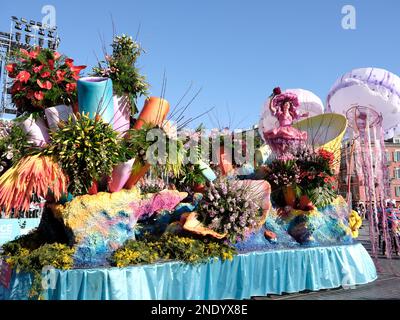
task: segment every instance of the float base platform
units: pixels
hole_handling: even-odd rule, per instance
[[[121,268],[76,269],[66,271],[54,270],[54,279],[49,279],[50,288],[45,290],[44,295],[47,300],[136,300],[151,299],[170,300],[247,299],[253,296],[264,296],[270,294],[292,293],[307,290],[317,291],[317,290],[364,284],[374,281],[377,277],[375,266],[365,248],[359,243],[349,245],[345,245],[262,251],[255,251],[237,255],[232,261],[221,262],[217,260],[195,266],[177,262],[170,262]],[[9,289],[0,285],[0,299],[26,299],[31,283],[31,276],[27,274],[14,274]]]

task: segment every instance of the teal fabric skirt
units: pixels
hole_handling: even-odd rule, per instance
[[[45,298],[51,300],[140,300],[147,299],[172,300],[247,299],[256,296],[263,296],[270,294],[292,293],[307,290],[317,291],[323,289],[336,288],[341,286],[350,288],[355,285],[373,282],[377,277],[376,269],[372,260],[363,246],[359,243],[349,245],[288,249],[264,251],[255,251],[237,255],[232,261],[213,260],[208,263],[197,265],[190,265],[179,262],[171,262],[120,268],[77,269],[65,271],[53,270],[45,275]],[[0,285],[0,299],[26,299],[31,283],[31,276],[27,274],[14,274],[9,289]]]

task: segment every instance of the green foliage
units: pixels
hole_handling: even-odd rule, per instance
[[[22,158],[30,153],[34,149],[32,145],[28,142],[28,138],[26,133],[14,122],[10,122],[8,126],[1,129],[2,131],[0,139],[0,174],[4,173],[6,170],[16,163]]]
[[[308,189],[304,190],[304,192],[309,198],[315,206],[320,208],[329,205],[337,196],[336,192],[330,188],[328,187],[321,186],[310,189]]]
[[[118,267],[123,267],[136,264],[147,264],[162,260],[177,260],[193,264],[202,263],[206,262],[211,258],[226,260],[232,260],[237,251],[234,248],[222,243],[213,241],[207,241],[203,239],[196,239],[169,234],[165,234],[159,239],[153,239],[147,238],[138,241],[128,240],[123,247],[114,252],[110,260],[112,264]]]
[[[73,255],[75,250],[65,245],[56,243],[52,244],[45,244],[34,250],[30,250],[17,240],[3,245],[3,253],[1,254],[7,263],[11,265],[17,272],[30,273],[33,275],[33,281],[29,296],[34,299],[42,298],[42,270],[44,267],[51,266],[57,269],[62,269],[64,270],[73,268]]]
[[[204,169],[200,169],[200,165],[196,164],[192,164],[188,163],[182,167],[182,173],[179,177],[172,176],[171,181],[176,187],[179,190],[188,191],[192,190],[194,186],[201,185],[205,185],[207,181],[202,172]]]
[[[154,165],[157,172],[162,172],[166,174],[172,174],[179,177],[182,173],[182,169],[186,151],[181,140],[177,139],[177,140],[169,138],[163,129],[157,126],[146,124],[140,129],[132,129],[128,131],[126,135],[128,138],[124,142],[126,147],[135,157],[135,162],[132,171],[138,170],[139,168],[147,163]],[[164,146],[163,153],[161,146]]]
[[[138,68],[135,65],[139,56],[143,51],[137,42],[133,41],[132,38],[125,35],[114,37],[112,46],[113,52],[111,56],[107,55],[106,54],[105,61],[100,61],[97,67],[93,68],[94,75],[98,76],[109,77],[113,82],[113,88],[115,93],[120,96],[127,94],[131,100],[132,106],[132,115],[137,114],[137,109],[136,102],[138,97],[147,94],[148,86],[144,76],[140,75]]]
[[[104,176],[110,176],[114,167],[119,163],[127,161],[132,155],[118,136],[118,134],[110,125],[106,123],[97,115],[94,120],[90,118],[88,114],[78,114],[76,120],[71,116],[67,122],[59,124],[60,129],[51,133],[51,141],[47,148],[43,151],[45,155],[55,156],[70,179],[69,192],[75,196],[86,194],[94,181],[98,180]]]

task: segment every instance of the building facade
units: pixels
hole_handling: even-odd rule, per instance
[[[360,201],[366,203],[368,198],[365,192],[365,187],[363,177],[360,180],[356,172],[357,163],[353,154],[353,168],[352,172],[348,172],[348,167],[350,164],[350,159],[352,147],[350,141],[344,141],[341,152],[341,164],[339,176],[338,187],[339,193],[346,198],[350,191],[351,201],[353,206]],[[400,137],[389,140],[385,142],[385,153],[389,177],[390,194],[389,197],[396,201],[396,205],[400,206]]]

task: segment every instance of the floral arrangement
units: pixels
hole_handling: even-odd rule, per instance
[[[159,239],[152,239],[148,235],[145,239],[136,241],[128,240],[123,247],[114,252],[110,260],[113,265],[119,267],[125,267],[129,265],[140,264],[146,264],[153,263],[157,261],[168,260],[177,260],[192,264],[205,263],[211,258],[226,260],[232,260],[237,251],[233,247],[217,242],[178,236],[170,234],[165,234]]]
[[[3,253],[1,254],[7,263],[11,265],[16,271],[17,273],[21,272],[33,274],[33,282],[29,294],[29,298],[34,299],[42,299],[42,292],[43,288],[42,283],[42,269],[47,266],[51,266],[57,269],[67,270],[73,268],[73,255],[75,250],[63,244],[53,243],[55,244],[45,244],[36,249],[30,249],[25,247],[19,239],[3,245]]]
[[[14,79],[11,89],[12,100],[20,113],[27,112],[36,112],[59,104],[72,105],[76,102],[77,98],[76,89],[76,82],[79,78],[79,74],[86,66],[74,66],[73,60],[49,49],[37,47],[28,52],[26,49],[20,49],[15,55],[17,59],[16,62],[7,65],[6,68],[10,77]]]
[[[272,190],[272,199],[279,207],[284,207],[285,203],[282,192],[285,188],[289,187],[293,189],[297,200],[303,195],[307,196],[312,203],[318,207],[322,207],[330,203],[336,196],[336,180],[333,169],[335,159],[334,154],[326,150],[322,149],[315,151],[309,148],[304,148],[296,153],[292,158],[285,161],[278,159],[273,161],[266,169],[265,178],[271,184]]]
[[[322,207],[327,205],[334,200],[337,195],[336,190],[336,184],[337,180],[335,177],[333,169],[335,158],[333,153],[323,149],[319,149],[318,151],[314,151],[307,149],[297,154],[297,163],[301,171],[300,178],[301,180],[299,185],[303,193],[307,195],[316,207]]]
[[[77,113],[76,117],[70,116],[68,121],[59,123],[60,129],[50,133],[51,141],[48,146],[44,149],[43,154],[55,157],[70,180],[68,191],[75,196],[87,194],[94,181],[100,180],[103,176],[110,176],[114,167],[118,164],[128,160],[132,156],[124,146],[116,131],[108,124],[103,121],[97,114],[94,118],[90,118],[88,114],[83,113],[81,114]]]
[[[67,190],[67,178],[58,164],[53,161],[52,157],[35,154],[37,155],[28,156],[22,159],[3,174],[0,178],[0,207],[4,210],[6,214],[10,214],[12,209],[25,212],[29,211],[31,200],[33,195],[45,198],[50,194],[57,202]]]
[[[214,183],[210,184],[198,206],[197,211],[204,225],[221,234],[226,234],[228,239],[233,243],[244,238],[252,229],[256,228],[262,215],[262,211],[259,202],[259,195],[250,188],[240,184],[234,180],[219,179]]]
[[[143,51],[139,44],[127,35],[115,36],[112,45],[112,55],[105,55],[105,61],[100,61],[97,67],[92,68],[95,76],[108,77],[112,80],[114,92],[119,96],[128,95],[132,105],[132,116],[138,112],[136,102],[139,97],[147,94],[148,86],[145,80],[145,77],[139,74],[139,70],[135,65],[140,55]]]

